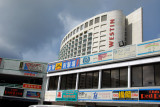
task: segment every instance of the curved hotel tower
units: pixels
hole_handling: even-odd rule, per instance
[[[66,34],[61,43],[59,58],[59,60],[62,60],[74,57],[77,57],[106,51],[107,50],[114,49],[123,46],[127,44],[131,44],[138,43],[142,42],[142,10],[141,8],[129,15],[127,17],[123,15],[122,11],[118,10],[103,13],[95,16],[83,22],[74,28]],[[139,38],[136,41],[132,40],[132,34],[133,34],[136,33],[135,37],[133,38]],[[133,33],[128,33],[127,35],[127,31]]]

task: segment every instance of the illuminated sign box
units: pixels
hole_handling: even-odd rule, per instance
[[[139,101],[143,101],[142,102],[144,101],[151,102],[160,102],[160,89],[139,89]]]
[[[5,87],[4,95],[7,96],[12,96],[19,97],[23,97],[23,95],[24,89],[13,88]]]

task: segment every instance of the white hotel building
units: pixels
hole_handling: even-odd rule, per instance
[[[160,39],[151,40],[151,41],[142,42],[143,37],[142,36],[142,8],[139,8],[127,16],[123,15],[122,11],[117,10],[104,13],[95,16],[85,21],[74,28],[64,37],[62,41],[60,50],[59,61],[49,63],[47,71],[47,79],[45,92],[44,101],[53,104],[70,105],[80,107],[147,107],[160,107],[160,43]]]
[[[83,22],[71,30],[63,39],[61,43],[59,58],[59,60],[62,60],[70,58],[82,56],[106,51],[107,50],[114,49],[121,46],[140,43],[142,42],[142,8],[140,8],[127,16],[123,15],[122,11],[118,10],[103,13],[95,16]]]

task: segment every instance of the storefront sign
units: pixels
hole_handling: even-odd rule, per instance
[[[116,100],[121,101],[119,100],[124,101],[130,100],[129,101],[135,100],[133,101],[137,100],[138,102],[138,90],[118,90],[116,91],[117,90],[113,91],[112,96],[113,101],[118,101]]]
[[[37,76],[38,73],[37,72],[25,71],[24,70],[24,75],[27,76]]]
[[[42,64],[32,63],[24,62],[20,62],[20,68],[19,66],[20,70],[31,71],[37,71],[42,72],[43,70],[43,65]]]
[[[7,96],[12,96],[19,97],[23,97],[23,95],[24,89],[13,88],[5,87],[4,95]]]
[[[151,102],[156,101],[160,102],[160,89],[139,89],[139,101],[150,101]]]
[[[64,90],[62,91],[57,91],[56,97],[56,101],[77,101],[78,94],[78,90]]]
[[[78,100],[81,101],[111,101],[112,99],[112,91],[108,90],[97,90],[95,91],[79,91],[78,96]]]
[[[29,84],[24,83],[23,86],[23,88],[36,89],[42,89],[42,86],[41,85]]]
[[[54,63],[52,63],[48,64],[48,68],[47,72],[56,71],[57,70],[66,69],[78,67],[80,66],[80,58],[73,58],[75,59],[65,60],[60,62]]]
[[[42,93],[39,92],[27,91],[26,97],[36,98],[40,98],[40,94]]]
[[[83,91],[79,91],[78,94],[78,100],[84,100],[82,101],[87,100],[93,99],[92,98],[92,92]]]
[[[116,49],[113,50],[113,59],[116,60],[128,58],[136,57],[136,45],[131,45],[129,46],[123,47]]]
[[[81,57],[80,64],[82,66],[89,65],[90,64],[94,64],[103,63],[109,61],[113,60],[112,59],[112,50],[110,51],[108,51],[95,54],[87,56]]]
[[[45,99],[43,100],[48,101],[55,101],[56,97],[56,91],[46,91],[45,94]]]
[[[146,43],[138,44],[137,46],[137,50],[138,50],[137,54],[138,56],[142,56],[156,54],[160,53],[160,40],[155,40],[157,41],[144,42]]]

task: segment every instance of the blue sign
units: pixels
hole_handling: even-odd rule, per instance
[[[40,98],[40,92],[27,91],[26,97],[36,98]]]
[[[75,58],[73,59],[61,61],[62,63],[62,69],[66,69],[78,67],[80,66],[80,58]],[[48,64],[48,67],[47,72],[55,71],[56,63],[52,63]],[[61,62],[56,62],[59,63]]]
[[[83,59],[83,64],[86,64],[90,62],[90,57],[89,56],[85,56]]]

